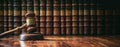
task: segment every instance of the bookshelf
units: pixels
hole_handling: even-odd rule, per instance
[[[109,10],[105,8],[104,1],[94,0],[18,0],[5,0],[7,1],[2,0],[0,0],[4,2],[1,2],[0,5],[0,30],[4,29],[2,30],[4,31],[0,31],[2,32],[15,28],[19,26],[20,26],[26,22],[25,17],[24,17],[27,12],[34,12],[36,16],[36,22],[37,32],[40,32],[40,34],[47,35],[96,35],[113,34],[117,33],[119,31],[118,29],[116,26],[120,24],[116,24],[120,21],[116,20],[120,18],[115,19],[116,17],[120,17],[117,15],[120,11],[113,10],[115,9]],[[116,30],[116,32],[113,31],[113,29],[113,27],[115,27],[114,30]],[[111,23],[114,22],[116,23]],[[112,25],[114,24],[115,26]],[[103,5],[102,3],[103,1]],[[24,31],[23,29],[22,31]]]

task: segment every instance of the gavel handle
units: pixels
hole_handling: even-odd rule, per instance
[[[0,36],[3,36],[13,32],[18,31],[21,29],[26,27],[26,24],[23,24],[23,25],[14,29],[7,31],[4,32],[0,34]]]

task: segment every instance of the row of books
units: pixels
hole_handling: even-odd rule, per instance
[[[113,15],[113,11],[111,10],[104,10],[106,9],[102,8],[102,5],[98,3],[100,2],[97,0],[1,0],[4,2],[0,4],[1,8],[0,6],[0,22],[3,22],[0,25],[0,30],[3,29],[2,33],[4,31],[10,30],[19,26],[20,26],[25,23],[25,17],[24,17],[27,12],[34,12],[36,16],[36,27],[38,28],[37,32],[38,30],[41,34],[48,35],[77,35],[82,34],[87,35],[100,34],[111,33],[112,26],[110,25],[113,25],[108,23],[111,22],[112,17]],[[17,31],[16,33],[18,33]]]
[[[0,4],[0,33],[4,32],[4,28],[3,24],[4,26],[3,17],[4,17],[3,14],[4,16],[3,12],[3,8],[2,7],[3,3],[1,1]]]

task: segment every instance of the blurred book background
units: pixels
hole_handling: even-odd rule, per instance
[[[44,35],[115,35],[120,34],[120,21],[119,23],[120,17],[120,12],[119,1],[117,0],[99,0],[0,0],[0,33],[7,31],[20,26],[25,23],[25,14],[28,12],[34,12],[36,16],[36,26],[38,30],[37,31]],[[22,32],[16,32],[12,34],[19,34]],[[22,29],[21,31],[23,31]]]

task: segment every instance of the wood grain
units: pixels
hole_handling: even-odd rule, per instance
[[[31,40],[27,41],[21,41],[20,42],[19,37],[4,38],[0,39],[0,47],[18,47],[26,45],[24,46],[27,47],[120,47],[119,43],[120,45],[120,37],[119,39],[120,36],[44,36],[45,39],[43,40],[29,41]]]

